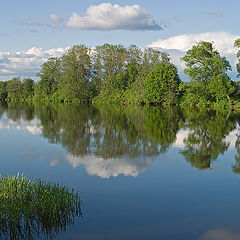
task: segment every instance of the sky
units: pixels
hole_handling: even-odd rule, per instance
[[[84,44],[89,47],[94,47],[105,43],[120,44],[127,47],[132,44],[142,47],[153,47],[169,53],[173,63],[177,65],[181,73],[184,68],[183,63],[179,60],[193,45],[202,40],[207,41],[214,41],[216,49],[223,55],[227,57],[233,67],[233,71],[230,75],[235,78],[235,65],[237,61],[236,54],[237,50],[233,46],[234,42],[240,35],[240,28],[236,26],[240,21],[239,8],[240,10],[240,0],[203,0],[199,1],[181,0],[138,0],[134,1],[124,0],[119,1],[79,0],[34,0],[10,0],[0,2],[0,80],[10,79],[15,76],[28,77],[35,77],[40,70],[40,66],[50,57],[62,55],[69,47],[79,44]]]

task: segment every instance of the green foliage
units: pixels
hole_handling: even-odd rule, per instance
[[[22,97],[25,99],[32,99],[32,98],[34,95],[34,80],[33,80],[29,78],[25,78],[23,81],[22,86]]]
[[[35,98],[38,99],[42,99],[47,97],[51,97],[51,95],[55,93],[58,89],[61,78],[62,73],[61,70],[61,60],[58,58],[49,58],[47,62],[42,65],[41,72],[37,75],[41,78],[37,85],[35,91]]]
[[[65,230],[67,225],[73,223],[75,216],[81,216],[81,199],[79,195],[72,190],[70,190],[57,184],[47,183],[41,180],[28,179],[22,175],[12,176],[8,177],[0,177],[0,237],[10,239],[32,239],[41,234],[48,238],[52,238],[59,232]]]
[[[239,49],[237,53],[238,61],[237,65],[236,65],[238,73],[238,77],[240,77],[240,39],[237,39],[234,44],[235,47]]]
[[[80,46],[75,46],[69,50],[66,54],[63,55],[61,59],[62,63],[62,69],[63,73],[59,88],[59,92],[60,100],[63,100],[65,102],[88,102],[91,97],[91,93],[90,89],[89,80],[91,72],[91,62],[89,53],[90,49],[82,45],[78,45]]]
[[[8,100],[13,101],[20,100],[22,97],[22,83],[20,77],[16,77],[11,80],[7,82],[7,88],[8,96]]]
[[[7,91],[7,83],[5,82],[0,81],[0,101],[3,101],[7,99],[8,92]]]
[[[205,107],[210,105],[217,108],[221,106],[230,106],[231,101],[230,96],[235,102],[239,100],[240,87],[238,83],[231,82],[227,74],[231,67],[225,57],[221,57],[218,51],[213,48],[213,43],[202,41],[189,50],[182,59],[186,65],[185,73],[190,77],[190,83],[181,83],[176,66],[170,63],[169,54],[150,48],[141,49],[134,45],[127,48],[120,45],[105,44],[94,49],[89,48],[83,45],[75,45],[60,57],[50,58],[41,66],[41,70],[39,74],[40,80],[35,84],[33,80],[26,78],[22,82],[20,78],[15,78],[5,83],[0,83],[0,100],[21,101],[49,102],[86,103],[92,102],[96,104],[111,103],[118,103],[126,105],[131,104],[161,104],[165,105],[176,104]],[[240,48],[240,42],[238,38],[235,43],[236,48]],[[237,67],[239,72],[240,65],[238,63]],[[240,55],[239,50],[238,59]]]
[[[145,93],[144,82],[147,75],[161,59],[161,54],[159,51],[149,48],[143,50],[133,45],[126,49],[119,45],[112,45],[106,44],[96,48],[96,52],[93,59],[94,61],[93,68],[94,66],[94,85],[97,85],[99,94],[93,100],[94,103],[110,103],[115,102],[127,104],[128,103],[138,103],[146,101],[144,97]]]
[[[229,100],[232,93],[234,89],[233,88],[230,79],[226,73],[227,71],[231,70],[231,66],[225,57],[221,57],[218,51],[214,50],[213,43],[207,42],[202,41],[187,51],[186,55],[181,59],[186,63],[186,68],[184,71],[189,77],[191,81],[185,88],[184,102],[188,103],[193,100],[195,101],[191,103],[199,104],[213,102],[218,102],[225,99]]]
[[[163,62],[158,63],[155,67],[147,76],[144,83],[146,94],[146,103],[152,103],[171,104],[176,103],[179,94],[178,91],[180,80],[176,66],[169,62],[165,62],[161,61]]]

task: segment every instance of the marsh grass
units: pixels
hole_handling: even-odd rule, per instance
[[[19,174],[16,176],[13,175],[9,177],[5,176],[0,177],[0,238],[11,239],[34,239],[34,236],[43,235],[48,238],[53,238],[57,233],[66,231],[67,225],[74,223],[75,216],[81,216],[81,199],[78,193],[74,193],[74,189],[70,190],[66,187],[40,180],[28,179],[24,176]]]

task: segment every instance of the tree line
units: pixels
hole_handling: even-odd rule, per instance
[[[89,48],[83,45],[74,46],[60,57],[50,58],[41,67],[41,71],[37,74],[40,79],[37,83],[29,78],[21,80],[18,76],[9,81],[0,82],[0,100],[15,101],[59,102],[76,103],[83,103],[108,104],[106,103],[169,105],[175,104],[204,106],[212,104],[225,105],[239,101],[240,84],[231,80],[227,73],[231,70],[231,66],[228,60],[219,53],[213,46],[212,42],[202,41],[192,47],[181,60],[185,63],[185,68],[184,72],[189,76],[190,82],[182,82],[179,76],[177,67],[172,63],[168,54],[151,48],[142,49],[134,45],[126,48],[120,45],[105,44],[94,48]],[[236,39],[234,46],[239,50],[237,54],[238,60],[237,66],[238,76],[240,76],[240,39]]]

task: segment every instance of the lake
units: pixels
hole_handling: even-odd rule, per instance
[[[240,239],[240,211],[239,207],[240,197],[240,131],[239,126],[240,114],[228,110],[214,111],[189,108],[185,109],[129,106],[129,107],[108,106],[96,108],[92,106],[56,105],[8,103],[0,103],[0,131],[1,175],[8,175],[22,173],[29,178],[39,178],[72,188],[80,193],[82,200],[82,217],[75,217],[74,222],[63,228],[55,235],[53,239],[82,239],[105,240],[112,239],[116,240],[128,239],[201,240],[230,240]],[[44,239],[48,237],[39,232],[34,239]]]

